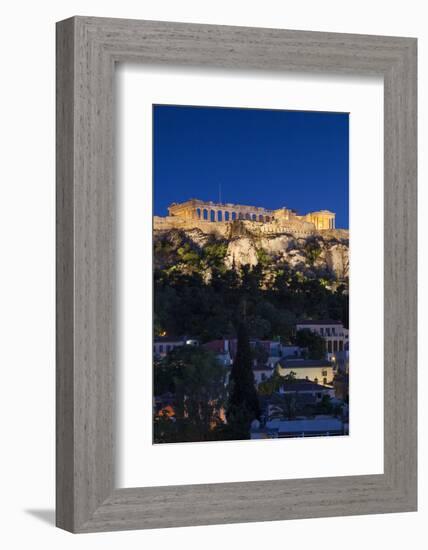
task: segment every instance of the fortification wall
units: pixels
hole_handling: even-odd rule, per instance
[[[258,236],[262,236],[286,234],[291,234],[297,237],[307,237],[315,234],[316,232],[314,224],[302,221],[296,221],[278,220],[271,222],[260,222],[243,220],[232,222],[214,222],[203,220],[199,220],[185,219],[173,216],[167,217],[162,217],[154,216],[154,230],[169,230],[174,229],[187,230],[198,229],[207,234],[214,234],[224,237],[229,237],[232,232],[232,224],[238,224],[251,234]]]
[[[178,229],[188,231],[194,229],[198,229],[207,234],[215,234],[224,237],[228,237],[230,224],[229,222],[213,222],[202,220],[183,219],[178,217],[164,217],[154,216],[153,221],[153,226],[155,230],[165,230]]]
[[[300,221],[295,221],[277,220],[270,223],[260,224],[259,232],[264,235],[287,234],[291,234],[297,237],[307,237],[315,234],[316,230],[314,224],[308,222]]]
[[[345,240],[349,239],[349,230],[345,229],[327,229],[323,230],[318,230],[316,234],[326,239],[332,239]]]
[[[218,236],[228,238],[232,233],[232,224],[240,224],[245,230],[254,235],[261,236],[288,234],[303,238],[316,235],[329,239],[335,238],[340,240],[345,239],[349,239],[349,231],[342,229],[334,229],[316,230],[313,223],[302,221],[296,221],[276,220],[272,222],[259,222],[243,220],[232,222],[214,222],[203,220],[184,219],[179,217],[164,217],[154,216],[153,221],[155,230],[163,230],[180,229],[185,231],[189,231],[193,229],[198,229],[206,234],[214,234]]]

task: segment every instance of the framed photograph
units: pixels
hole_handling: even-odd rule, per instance
[[[411,511],[417,508],[416,189],[416,39],[406,38],[79,17],[57,23],[57,526],[75,533]]]

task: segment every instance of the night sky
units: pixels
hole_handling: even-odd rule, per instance
[[[274,209],[285,206],[296,210],[300,214],[323,209],[336,212],[336,228],[348,228],[349,134],[349,118],[347,113],[327,113],[298,111],[154,105],[154,124],[154,215],[166,216],[168,204],[195,198],[219,203],[219,188],[221,188],[221,202],[253,205]]]

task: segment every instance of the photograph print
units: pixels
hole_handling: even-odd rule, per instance
[[[153,105],[153,444],[345,436],[349,435],[349,113],[168,105]]]

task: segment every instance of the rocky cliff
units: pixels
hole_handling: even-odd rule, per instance
[[[281,264],[287,264],[292,270],[319,277],[325,276],[340,281],[347,280],[349,273],[349,234],[347,230],[328,230],[316,232],[307,232],[272,224],[261,224],[248,221],[236,221],[228,223],[202,223],[193,224],[189,222],[184,226],[177,227],[155,224],[154,232],[155,252],[155,267],[165,267],[166,255],[158,252],[167,249],[172,253],[186,246],[186,250],[198,255],[207,245],[215,243],[221,244],[224,252],[223,262],[229,268],[238,268],[244,265],[254,266],[260,263],[271,268]]]

